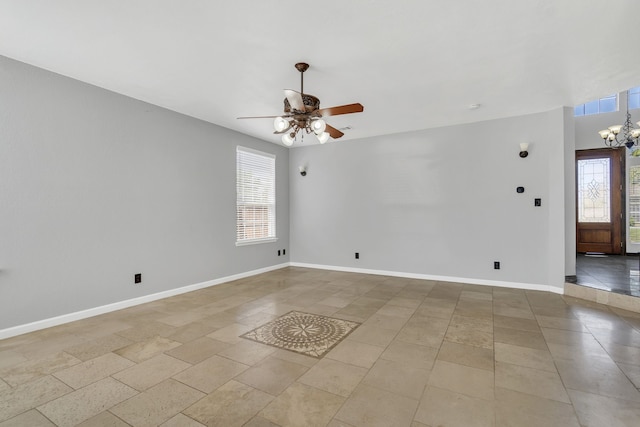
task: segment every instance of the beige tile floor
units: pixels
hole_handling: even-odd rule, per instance
[[[0,426],[272,426],[466,426],[639,426],[640,417],[640,314],[549,293],[296,268],[289,268],[0,341]],[[297,310],[361,322],[361,326],[320,360],[239,338],[242,334],[292,310]]]

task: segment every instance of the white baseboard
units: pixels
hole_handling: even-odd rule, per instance
[[[335,266],[322,265],[305,263],[291,262],[290,265],[296,267],[330,270],[348,272],[397,277],[427,280],[461,283],[469,284],[511,288],[528,290],[545,291],[560,294],[564,294],[564,289],[548,285],[525,283],[488,280],[484,279],[468,278],[412,273],[401,272],[358,268]]]
[[[546,285],[467,278],[411,273],[391,271],[313,264],[293,262],[289,262],[250,271],[212,280],[118,302],[42,320],[0,330],[0,339],[3,339],[67,323],[126,308],[193,291],[248,277],[291,266],[298,267],[348,272],[397,277],[471,284],[531,290],[544,291],[560,294],[564,294],[564,289]]]
[[[283,268],[289,266],[289,263],[285,263],[241,273],[233,275],[160,292],[101,306],[42,320],[26,324],[0,330],[0,339],[3,339],[51,327],[130,307],[189,292],[248,277]]]

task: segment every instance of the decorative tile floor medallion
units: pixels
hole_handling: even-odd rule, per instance
[[[240,336],[241,337],[272,346],[314,357],[320,358],[358,327],[360,323],[313,314],[296,311],[292,311],[278,318]]]

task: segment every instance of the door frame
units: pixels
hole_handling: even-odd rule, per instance
[[[610,177],[611,185],[611,193],[610,197],[612,232],[612,254],[626,254],[626,226],[622,226],[626,223],[626,208],[625,185],[626,168],[625,161],[626,146],[616,148],[605,148],[581,150],[576,150],[574,162],[575,166],[575,203],[576,215],[575,219],[576,235],[576,252],[578,252],[579,239],[578,184],[578,169],[577,164],[578,160],[594,158],[611,157],[611,163]]]

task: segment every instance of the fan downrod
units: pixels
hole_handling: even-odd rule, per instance
[[[300,72],[301,80],[301,88],[300,93],[303,94],[304,92],[304,72],[309,68],[309,64],[301,62],[295,64],[295,68]]]

